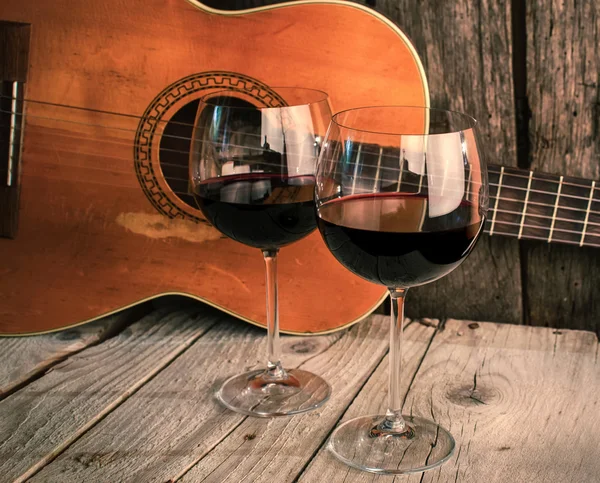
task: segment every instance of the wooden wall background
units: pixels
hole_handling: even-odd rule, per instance
[[[371,0],[358,2],[371,6],[393,20],[412,40],[424,64],[430,85],[432,105],[468,112],[480,121],[491,163],[600,180],[600,3],[595,0]],[[408,316],[449,317],[590,330],[600,334],[600,250],[485,236],[467,261],[449,276],[437,282],[411,291],[407,305]],[[224,9],[237,9],[280,3],[276,0],[205,0],[206,5]]]

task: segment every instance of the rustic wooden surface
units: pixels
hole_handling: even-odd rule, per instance
[[[510,2],[485,1],[481,2],[426,0],[416,7],[414,2],[406,0],[377,0],[376,8],[393,20],[412,40],[424,65],[430,88],[432,106],[467,112],[480,121],[488,162],[516,166],[516,142],[514,100],[511,61],[511,31]],[[516,240],[484,236],[468,259],[454,272],[433,284],[411,290],[407,304],[407,314],[412,317],[439,316],[522,323],[521,285],[519,248]]]
[[[596,180],[600,180],[600,48],[600,6],[596,0],[573,2],[530,0],[527,4],[527,91],[531,115],[529,126],[531,164],[533,168],[565,175],[578,176]],[[525,283],[526,307],[526,321],[531,324],[558,327],[582,328],[600,332],[600,250],[527,243],[525,247],[526,277]],[[596,189],[595,199],[600,199],[600,190]]]
[[[18,387],[32,380],[69,356],[91,345],[104,341],[122,328],[135,314],[144,311],[143,307],[138,309],[122,312],[102,320],[56,333],[42,335],[30,339],[17,337],[0,339],[0,365],[3,369],[0,373],[0,398],[4,397]]]
[[[593,333],[567,330],[561,331],[504,324],[478,323],[448,320],[441,331],[436,332],[406,399],[404,410],[420,416],[433,417],[451,431],[456,440],[455,456],[442,467],[423,474],[406,477],[377,477],[350,469],[339,463],[324,449],[313,459],[299,482],[337,481],[480,482],[526,481],[531,482],[564,481],[594,482],[600,473],[600,464],[594,456],[600,437],[600,419],[596,408],[600,407],[599,384],[598,338]],[[350,407],[342,421],[360,415],[376,413],[385,409],[383,401],[376,396],[387,380],[387,364],[383,362]]]
[[[325,447],[328,436],[339,422],[360,415],[384,410],[387,379],[387,319],[375,315],[348,330],[327,336],[282,337],[285,365],[305,368],[325,377],[333,385],[332,399],[321,409],[300,416],[268,420],[244,417],[220,407],[214,398],[215,388],[229,375],[261,364],[266,341],[265,332],[204,306],[193,304],[184,307],[163,305],[100,342],[79,350],[0,401],[0,481],[80,482],[93,481],[224,481],[305,482],[393,480],[351,470],[334,460]],[[600,462],[593,454],[600,443],[600,372],[597,336],[588,332],[450,320],[443,324],[428,318],[407,324],[404,385],[406,411],[433,417],[451,430],[457,441],[456,455],[440,469],[396,481],[504,481],[508,473],[517,481],[597,481]],[[6,379],[12,361],[40,346],[40,338],[15,339],[0,367],[0,378]],[[90,335],[82,332],[80,344],[85,346]],[[115,321],[106,320],[107,332]]]

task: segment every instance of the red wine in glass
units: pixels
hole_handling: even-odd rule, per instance
[[[426,218],[427,196],[398,193],[376,193],[350,196],[326,202],[319,209],[318,225],[324,240],[332,254],[348,269],[371,282],[391,287],[413,287],[439,279],[454,269],[471,252],[485,221],[483,217],[471,217],[475,208],[470,202],[462,202],[458,209],[445,217]]]
[[[223,381],[216,393],[216,398],[227,408],[246,415],[258,417],[288,416],[316,409],[327,401],[332,390],[323,378],[302,368],[285,368],[280,359],[277,263],[279,250],[306,237],[317,227],[314,200],[316,163],[331,116],[328,98],[324,92],[296,87],[274,89],[267,106],[254,93],[235,91],[213,91],[200,100],[194,125],[189,164],[189,189],[207,220],[226,237],[262,252],[266,270],[265,284],[267,332],[266,343],[266,367],[235,374]]]
[[[314,175],[288,176],[273,174],[249,173],[222,177],[199,183],[194,189],[194,197],[207,220],[220,231],[232,239],[249,246],[261,249],[280,248],[300,240],[312,232],[316,227],[316,219],[314,205]]]
[[[450,273],[471,253],[482,231],[488,202],[488,190],[485,161],[481,154],[477,122],[469,116],[456,112],[425,107],[382,106],[351,109],[333,116],[317,168],[315,188],[318,228],[329,250],[345,268],[370,282],[387,287],[391,298],[388,407],[385,413],[359,417],[345,421],[330,435],[328,447],[336,457],[352,467],[379,474],[404,474],[426,471],[441,465],[452,456],[456,445],[453,436],[436,421],[420,415],[417,407],[406,414],[401,413],[406,400],[402,387],[403,310],[406,293],[410,288],[434,281]],[[437,387],[431,387],[432,399],[443,400],[443,396],[432,396]],[[435,415],[445,412],[436,408]]]

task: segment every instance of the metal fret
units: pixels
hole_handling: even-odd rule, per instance
[[[404,161],[405,159],[404,154],[405,150],[402,150],[401,156],[400,159],[400,167],[398,181],[398,186],[397,191],[400,192],[402,180],[404,165]]]
[[[491,226],[489,234],[490,236],[493,235],[496,218],[498,205],[500,199],[502,186],[502,182],[504,173],[504,166],[501,166],[500,175],[498,183],[498,190],[496,195],[496,199],[494,207],[494,213],[493,211]]]
[[[582,234],[579,245],[580,247],[583,246],[587,227],[588,222],[590,213],[591,205],[593,199],[593,195],[595,187],[595,181],[592,181],[588,203]]]
[[[359,164],[360,166],[360,160],[362,149],[362,144],[359,144],[357,152],[354,170],[352,186],[351,191],[352,194],[355,194],[355,191],[358,174]]]
[[[382,157],[383,153],[383,149],[381,146],[379,149],[379,153],[376,172],[375,177],[373,188],[373,192],[375,193],[377,191],[379,178],[380,174]]]
[[[523,211],[522,213],[520,226],[518,235],[517,239],[521,239],[523,230],[523,226],[525,219],[526,211],[529,197],[532,180],[533,175],[533,171],[530,171],[528,182],[527,190],[524,203]]]
[[[470,193],[470,188],[472,177],[472,167],[469,163],[469,173],[467,182],[466,193],[466,198],[465,196],[466,201],[469,201],[471,192]]]
[[[8,167],[6,183],[7,186],[12,186],[13,182],[13,179],[16,167],[18,154],[17,152],[18,144],[16,138],[18,128],[19,116],[18,108],[19,86],[20,82],[14,80],[12,87],[12,97],[11,108],[10,125],[9,146]]]
[[[550,243],[552,238],[553,233],[555,224],[557,211],[558,209],[560,196],[562,188],[563,178],[564,178],[561,174],[560,178],[558,190],[552,218],[551,226],[549,236],[547,241]]]

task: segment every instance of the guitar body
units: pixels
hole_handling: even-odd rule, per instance
[[[196,298],[259,326],[265,323],[264,267],[260,252],[226,239],[207,224],[187,194],[186,167],[195,101],[212,90],[242,90],[263,105],[273,103],[272,86],[304,86],[328,91],[334,112],[358,105],[387,104],[422,105],[429,103],[426,80],[414,50],[396,27],[362,6],[337,2],[301,2],[235,13],[217,12],[190,0],[104,0],[96,3],[77,0],[3,0],[0,6],[0,21],[31,24],[31,33],[25,98],[41,102],[26,102],[19,179],[18,230],[12,238],[0,238],[0,333],[4,335],[45,332],[89,321],[148,299],[175,292]],[[354,277],[331,256],[317,233],[281,250],[279,268],[281,328],[286,333],[328,332],[352,324],[372,312],[385,296],[385,290]]]

